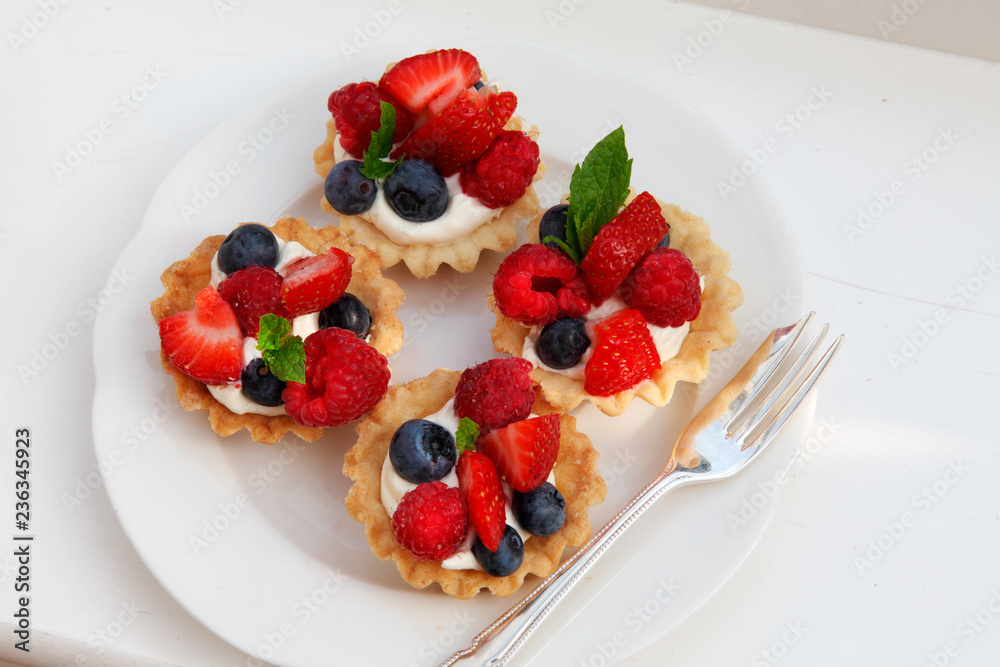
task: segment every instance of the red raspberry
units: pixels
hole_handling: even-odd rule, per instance
[[[341,144],[349,154],[356,158],[361,159],[370,142],[371,133],[379,128],[381,116],[380,101],[390,102],[396,110],[396,127],[394,135],[394,142],[399,142],[411,132],[413,125],[413,116],[394,99],[378,87],[375,82],[349,83],[331,94],[328,99],[328,108],[334,117]]]
[[[332,327],[311,334],[305,341],[305,383],[289,382],[282,394],[287,413],[299,424],[312,427],[326,427],[344,424],[364,415],[381,399],[387,390],[390,373],[386,358],[373,347],[348,330]]]
[[[404,494],[392,518],[392,528],[398,542],[418,559],[440,561],[450,556],[466,537],[468,522],[466,505],[459,488],[448,486],[440,481],[421,484]]]
[[[502,314],[528,326],[548,324],[564,314],[571,317],[583,317],[590,309],[589,292],[577,266],[561,252],[540,244],[525,244],[506,257],[499,266],[493,282],[493,293],[498,309]]]
[[[522,197],[532,182],[540,161],[538,145],[523,132],[506,130],[500,132],[483,153],[478,158],[463,165],[460,172],[460,182],[464,194],[478,199],[487,206],[494,209],[510,205]]]
[[[218,293],[233,307],[243,336],[256,336],[259,330],[259,318],[269,313],[288,318],[288,314],[282,300],[280,288],[283,280],[280,274],[273,268],[254,264],[234,272],[226,277],[218,286]]]
[[[490,431],[524,419],[530,415],[535,398],[534,388],[529,374],[533,367],[531,363],[521,358],[490,359],[467,369],[462,373],[456,388],[454,404],[456,414],[459,418],[467,416],[480,426],[480,435],[484,435]]]
[[[676,249],[664,248],[655,248],[644,257],[624,281],[621,290],[624,300],[630,307],[640,311],[650,324],[663,327],[678,327],[698,316],[701,306],[700,278],[690,260],[684,253]]]

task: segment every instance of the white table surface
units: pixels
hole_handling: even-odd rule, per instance
[[[480,3],[394,1],[265,3],[258,0],[179,0],[169,3],[5,1],[0,16],[6,43],[0,46],[0,262],[5,292],[3,433],[25,425],[33,428],[33,636],[28,656],[12,648],[13,560],[6,547],[0,557],[0,657],[21,664],[244,665],[248,658],[197,623],[154,581],[126,538],[101,487],[72,509],[63,502],[95,468],[91,428],[93,299],[101,297],[116,257],[132,235],[162,177],[203,135],[250,100],[301,72],[336,59],[373,14],[395,6],[399,14],[372,38],[372,46],[407,45],[424,48],[476,36],[535,40],[560,47],[589,61],[643,75],[691,102],[750,154],[771,147],[760,172],[788,214],[809,277],[805,304],[849,339],[820,388],[812,434],[816,445],[784,486],[774,519],[754,552],[721,591],[675,630],[621,665],[988,665],[1000,657],[1000,542],[997,437],[992,421],[1000,408],[1000,282],[996,255],[1000,249],[1000,65],[682,3],[575,1]],[[23,380],[17,369],[70,324],[73,333],[36,377]],[[68,149],[102,126],[101,143],[61,180],[53,170]],[[580,638],[595,645],[590,665],[615,664],[617,651],[608,644],[618,620],[609,619],[609,636]],[[692,39],[723,26],[692,62],[676,64]],[[114,102],[145,80],[150,90],[132,110]],[[124,622],[113,644],[104,646],[96,633],[117,621]],[[4,516],[12,515],[11,474],[3,474]],[[792,130],[781,119],[798,111],[805,120]],[[925,153],[934,163],[919,169],[911,157]],[[858,225],[859,206],[877,213]],[[878,200],[895,200],[879,215]],[[2,448],[13,469],[12,446]]]

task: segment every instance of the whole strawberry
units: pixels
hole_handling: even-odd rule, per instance
[[[390,373],[386,358],[373,347],[348,330],[332,327],[314,333],[305,339],[305,383],[291,381],[281,395],[286,405],[286,411],[297,423],[312,427],[328,427],[347,423],[364,415],[380,400],[387,390]]]
[[[629,306],[639,311],[650,324],[662,327],[678,327],[697,318],[701,307],[700,278],[689,258],[680,250],[665,248],[655,248],[644,257],[626,279],[621,288],[622,297]]]
[[[256,336],[259,330],[259,321],[261,316],[270,313],[287,318],[288,314],[281,297],[282,276],[273,268],[257,265],[250,265],[227,276],[218,286],[219,293],[232,307],[244,336]]]
[[[456,414],[459,418],[468,417],[478,425],[481,434],[525,418],[530,414],[535,398],[533,384],[529,374],[532,369],[531,363],[521,358],[493,359],[467,369],[463,372],[457,384],[454,405]]]
[[[601,228],[580,263],[581,272],[593,298],[594,305],[600,305],[619,287],[639,260],[663,238],[668,228],[659,205],[653,196],[644,191],[627,205],[623,211]]]
[[[466,506],[459,488],[450,487],[440,481],[421,484],[404,494],[392,518],[392,528],[397,541],[418,559],[440,561],[450,556],[465,538],[468,523]]]
[[[502,314],[528,326],[549,324],[561,316],[579,317],[589,312],[590,303],[586,286],[575,264],[561,252],[540,244],[525,244],[506,257],[501,263],[494,277],[493,294],[498,309]]]

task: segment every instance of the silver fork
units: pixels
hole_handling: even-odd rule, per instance
[[[840,335],[815,362],[810,362],[830,327],[826,324],[796,357],[789,357],[814,313],[810,313],[794,325],[775,330],[727,385],[691,422],[677,439],[666,467],[579,550],[530,593],[475,637],[468,648],[458,651],[440,665],[475,664],[496,667],[506,664],[548,615],[628,527],[658,499],[679,486],[728,478],[741,471],[763,451],[790,417],[822,374],[845,338]]]

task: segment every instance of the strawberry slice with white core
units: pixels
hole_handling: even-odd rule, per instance
[[[482,77],[477,59],[469,52],[458,49],[446,49],[418,55],[403,59],[381,77],[378,86],[412,112],[417,113],[426,109],[433,103],[437,111]]]
[[[301,259],[287,266],[282,272],[284,276],[281,286],[281,297],[290,318],[322,310],[333,303],[343,295],[350,281],[354,258],[347,253],[332,246],[327,253]]]
[[[516,422],[492,431],[478,440],[477,448],[494,462],[501,475],[516,491],[525,492],[535,489],[546,480],[557,459],[560,437],[560,420],[558,415],[546,415]]]
[[[220,385],[234,382],[239,379],[242,369],[242,353],[243,337],[235,314],[231,307],[212,286],[207,286],[197,293],[195,307],[163,318],[158,324],[162,351],[175,367],[190,377],[208,385]]]

